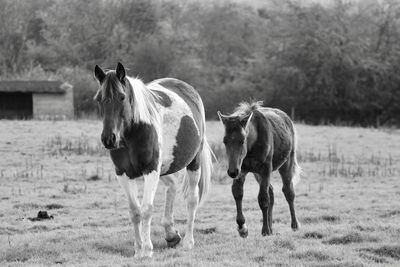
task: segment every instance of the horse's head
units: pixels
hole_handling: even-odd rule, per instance
[[[225,128],[225,135],[223,141],[224,142],[228,159],[228,170],[227,172],[230,177],[235,178],[238,176],[244,159],[247,153],[248,147],[248,141],[249,127],[251,119],[253,112],[247,115],[241,116],[230,116],[222,115],[218,110],[218,115],[223,124]]]
[[[119,62],[115,71],[112,70],[105,72],[97,65],[95,67],[94,74],[99,83],[99,89],[93,99],[99,103],[102,118],[103,120],[103,130],[101,136],[102,142],[107,149],[117,149],[120,145],[121,132],[123,133],[125,123],[127,122],[130,115],[129,92],[128,88],[129,82],[126,77],[125,67]]]

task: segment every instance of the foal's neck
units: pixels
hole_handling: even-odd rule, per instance
[[[258,136],[257,133],[255,122],[253,119],[251,122],[250,120],[248,127],[246,131],[247,131],[247,151],[250,151],[256,141]]]

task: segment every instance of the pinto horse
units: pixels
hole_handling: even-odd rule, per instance
[[[291,217],[291,227],[294,231],[299,228],[299,224],[296,218],[294,206],[294,199],[295,197],[294,186],[299,180],[301,170],[297,162],[296,155],[296,143],[297,138],[294,126],[288,115],[279,109],[265,108],[261,107],[261,102],[255,102],[253,103],[241,103],[231,115],[222,115],[218,110],[218,115],[225,128],[225,135],[223,141],[225,145],[228,159],[228,175],[233,178],[232,191],[236,203],[237,213],[236,219],[238,226],[238,231],[241,237],[245,238],[248,234],[248,230],[242,210],[243,186],[247,173],[252,172],[259,184],[258,202],[263,215],[263,220],[262,235],[272,235],[272,212],[274,201],[274,195],[272,186],[270,182],[271,171],[279,170],[283,184],[282,190],[289,205]]]
[[[212,166],[211,150],[208,145],[205,133],[205,115],[202,101],[198,93],[193,87],[182,81],[170,78],[159,79],[147,84],[138,79],[128,77],[122,64],[118,63],[116,70],[103,71],[99,66],[95,66],[94,74],[99,83],[99,89],[94,98],[99,104],[103,122],[103,128],[101,138],[103,145],[109,150],[112,161],[115,167],[116,176],[128,199],[130,215],[134,226],[135,244],[135,258],[152,257],[153,246],[150,237],[150,229],[153,210],[153,202],[160,178],[167,185],[165,209],[162,222],[165,229],[167,243],[171,247],[176,246],[181,240],[180,233],[174,229],[173,204],[177,189],[177,177],[184,175],[183,191],[186,202],[188,215],[186,233],[183,242],[184,247],[190,249],[194,246],[193,231],[196,210],[199,203],[204,200],[209,189]],[[144,178],[144,189],[142,202],[139,204],[136,180],[139,176]]]

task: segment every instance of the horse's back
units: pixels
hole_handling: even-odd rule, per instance
[[[184,100],[187,105],[189,106],[195,120],[196,124],[198,128],[203,135],[204,131],[204,125],[205,115],[203,103],[199,94],[192,86],[180,80],[173,78],[164,78],[153,81],[147,85],[151,86],[157,84],[170,91],[174,93]]]
[[[295,148],[295,132],[293,123],[290,118],[286,113],[281,110],[274,108],[260,108],[259,111],[263,116],[267,125],[268,130],[272,132],[274,149],[273,162],[273,168],[276,169],[280,167],[287,159],[289,155]]]

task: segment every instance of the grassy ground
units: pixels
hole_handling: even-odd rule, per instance
[[[305,173],[297,189],[296,203],[298,218],[302,225],[301,231],[291,232],[289,211],[281,190],[281,183],[278,175],[274,173],[273,182],[276,197],[274,211],[274,236],[261,237],[261,214],[257,201],[257,184],[251,176],[245,184],[244,211],[249,229],[248,239],[241,239],[236,232],[235,205],[230,190],[230,181],[225,174],[224,152],[221,143],[223,132],[218,122],[209,122],[208,129],[210,142],[220,161],[215,166],[212,189],[208,200],[198,213],[195,228],[195,248],[191,251],[185,251],[180,248],[167,249],[163,229],[160,225],[165,188],[161,182],[156,198],[155,213],[152,225],[152,238],[155,249],[154,258],[136,262],[133,258],[133,231],[128,216],[127,202],[123,193],[113,176],[112,166],[106,151],[102,149],[99,139],[101,123],[93,121],[54,122],[48,121],[0,121],[0,266],[63,265],[84,265],[105,266],[109,265],[168,266],[266,266],[395,266],[400,264],[400,179],[400,131],[337,127],[317,127],[298,125],[299,138],[299,161]],[[178,195],[176,203],[175,220],[178,229],[183,233],[186,216],[182,196]],[[25,218],[35,216],[39,210],[47,210],[55,219],[41,222],[31,222]]]

